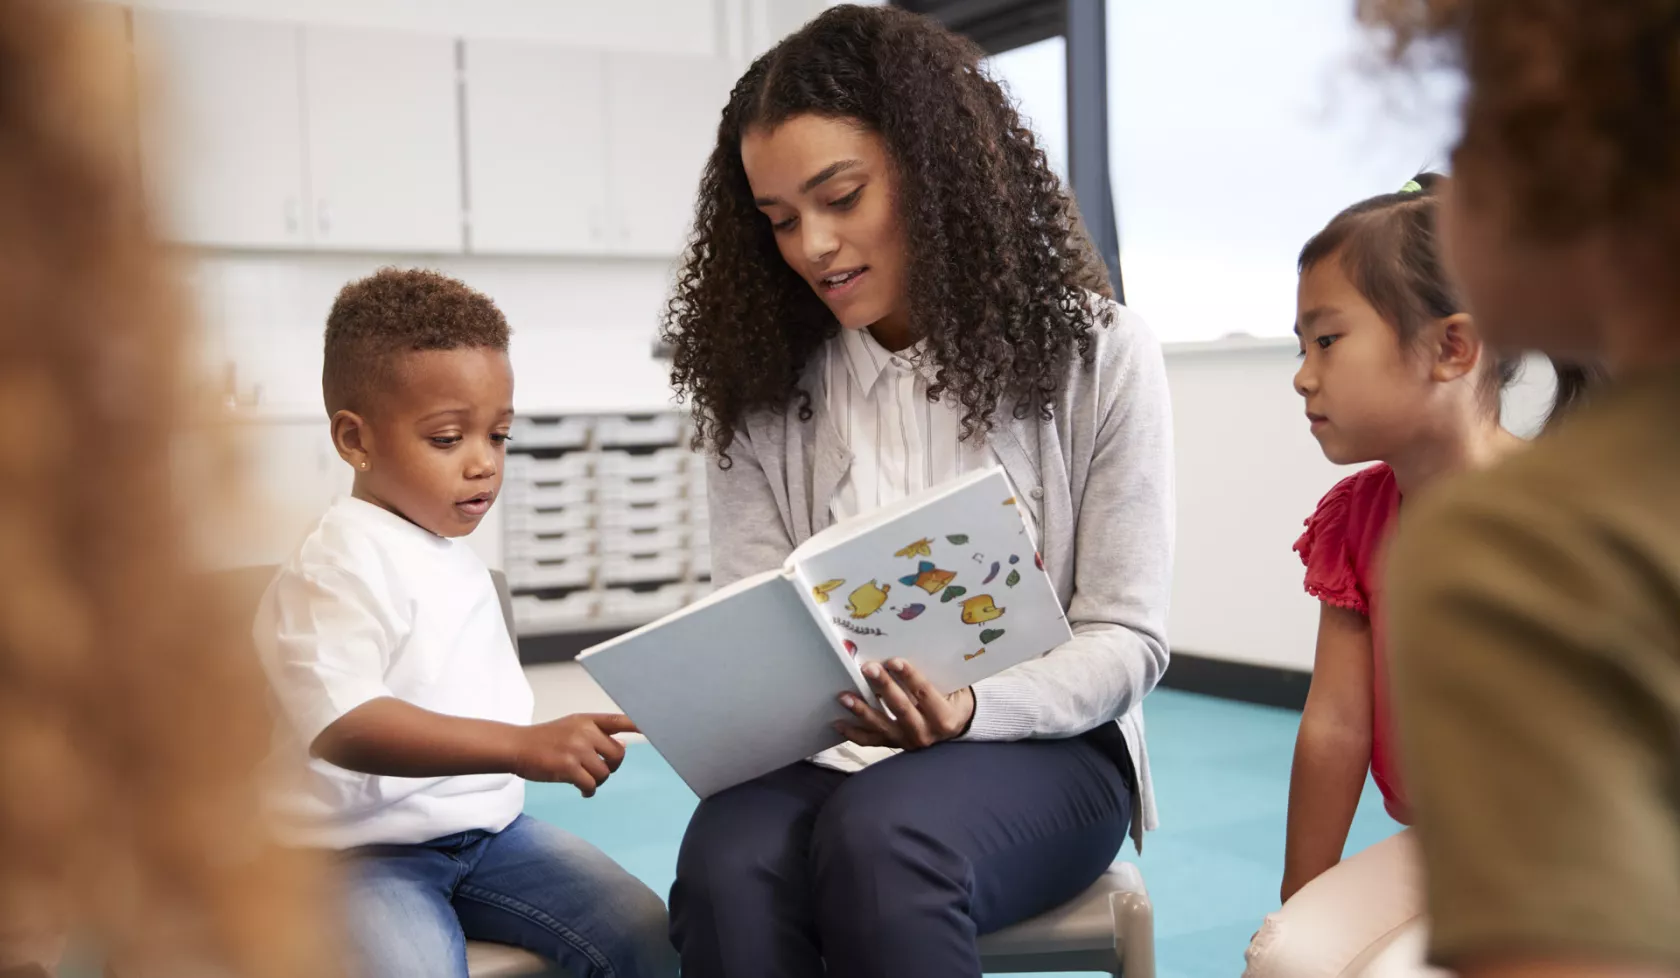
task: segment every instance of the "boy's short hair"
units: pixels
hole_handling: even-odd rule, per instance
[[[325,406],[329,416],[340,410],[366,411],[369,400],[390,383],[392,363],[401,355],[413,351],[486,348],[507,351],[510,331],[504,316],[491,299],[457,280],[430,270],[386,268],[345,286],[337,296],[326,321],[322,383]]]

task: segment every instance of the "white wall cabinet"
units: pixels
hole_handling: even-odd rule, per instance
[[[461,165],[456,46],[452,38],[360,29],[306,27],[303,39],[303,74],[314,243],[321,248],[364,251],[458,252],[462,250]]]
[[[143,169],[154,199],[162,202],[164,230],[175,240],[206,247],[460,252],[462,247],[458,89],[454,39],[391,32],[308,27],[168,12],[136,11],[133,30],[143,72],[159,86],[156,99],[148,99],[142,127]]]
[[[465,124],[469,209],[469,248],[476,252],[508,254],[599,253],[607,251],[607,134],[606,71],[604,54],[515,41],[473,40],[465,41]]]
[[[293,25],[218,19],[187,14],[136,11],[132,24],[141,76],[150,83],[141,132],[143,170],[152,199],[161,202],[164,230],[174,239],[212,247],[301,247],[311,242],[304,210],[308,196],[299,79],[302,30]]]
[[[668,258],[680,252],[692,220],[699,179],[736,71],[732,60],[709,56],[588,51],[517,40],[470,39],[460,44],[452,37],[350,27],[284,24],[142,9],[135,14],[135,35],[149,73],[164,83],[171,99],[147,110],[144,169],[166,207],[165,228],[178,241],[211,248],[304,249],[394,253],[476,253]]]
[[[471,251],[483,253],[533,253],[665,257],[679,253],[691,222],[701,171],[715,141],[716,125],[735,75],[730,63],[709,57],[584,52],[552,46],[498,41],[466,42],[465,87]]]
[[[736,74],[729,62],[693,56],[615,54],[608,57],[607,116],[610,121],[607,148],[611,225],[608,233],[614,252],[635,255],[664,256],[680,253],[693,218],[694,204],[703,167],[714,145],[719,118]]]

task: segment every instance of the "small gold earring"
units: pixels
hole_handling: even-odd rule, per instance
[[[364,460],[365,461],[360,462],[359,466],[361,470],[368,470],[368,462]]]

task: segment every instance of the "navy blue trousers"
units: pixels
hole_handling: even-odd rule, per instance
[[[700,804],[684,837],[670,901],[672,937],[686,978],[979,978],[977,937],[1055,907],[1082,891],[1106,869],[1124,843],[1131,817],[1131,766],[1116,731],[1105,745],[1088,738],[1008,743],[951,743],[900,755],[849,776],[802,762],[718,794]]]

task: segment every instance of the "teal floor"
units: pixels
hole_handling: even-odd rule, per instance
[[[1242,951],[1264,915],[1276,907],[1281,872],[1289,767],[1299,713],[1162,690],[1149,696],[1145,714],[1163,829],[1148,836],[1140,864],[1155,907],[1159,978],[1230,978],[1242,970]],[[670,888],[678,843],[696,799],[648,746],[636,745],[625,765],[592,801],[583,801],[571,787],[530,784],[527,813],[555,822],[594,842],[661,894]],[[1399,828],[1385,813],[1375,787],[1368,783],[1347,847],[1350,854],[1387,836]]]

